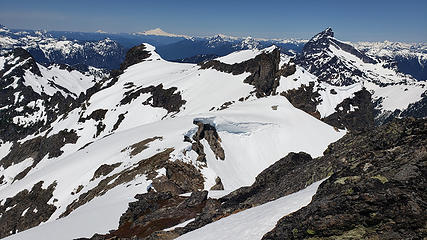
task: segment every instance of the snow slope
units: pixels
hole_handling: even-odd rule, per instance
[[[226,240],[230,239],[241,240],[250,240],[261,239],[263,235],[273,229],[279,219],[291,213],[296,211],[310,203],[319,186],[324,180],[315,183],[302,190],[270,202],[264,204],[232,215],[221,219],[196,230],[183,235],[177,238],[177,240],[191,240],[195,239],[202,240]]]
[[[38,64],[42,77],[35,75],[28,71],[24,77],[24,85],[29,86],[38,94],[44,93],[51,96],[58,92],[65,96],[69,95],[75,98],[77,97],[95,84],[96,80],[93,76],[86,75],[76,70],[68,71],[70,70],[62,69],[57,65],[52,65],[48,67],[45,67],[39,64]],[[61,87],[56,87],[59,85]]]
[[[173,63],[162,60],[152,46],[146,45],[152,56],[142,62],[129,67],[112,86],[95,93],[81,108],[74,109],[54,122],[49,130],[29,137],[22,142],[38,136],[52,136],[63,130],[74,131],[78,137],[76,144],[66,144],[60,149],[64,152],[58,157],[46,156],[20,180],[12,181],[14,174],[10,174],[9,178],[0,188],[0,199],[11,197],[25,189],[30,189],[37,182],[44,181],[43,189],[56,181],[56,186],[49,203],[58,207],[46,223],[11,237],[19,239],[32,239],[33,234],[45,234],[46,238],[59,238],[46,232],[63,229],[65,236],[76,237],[89,237],[96,232],[104,233],[116,227],[120,216],[137,193],[146,193],[146,188],[151,182],[144,173],[127,182],[116,186],[73,211],[66,217],[58,219],[68,206],[83,194],[93,189],[103,180],[117,173],[134,168],[141,159],[145,159],[171,148],[170,161],[182,161],[192,164],[202,172],[205,181],[203,189],[210,189],[215,183],[215,179],[218,175],[222,180],[225,190],[230,191],[253,183],[258,174],[277,160],[291,152],[306,151],[314,157],[322,155],[328,144],[337,140],[345,134],[294,107],[283,96],[272,96],[259,99],[252,95],[254,87],[243,82],[249,73],[238,75],[229,74],[210,69],[202,70],[197,65]],[[191,143],[183,141],[185,136],[192,136],[197,130],[194,119],[216,126],[225,154],[225,160],[217,160],[207,141],[202,139],[206,155],[206,165],[197,162],[197,154],[191,150]],[[147,102],[152,94],[144,92],[125,104],[121,100],[132,91],[161,84],[164,89],[175,87],[175,93],[180,93],[185,102],[178,113],[170,112],[163,108],[150,106]],[[146,149],[134,156],[130,154],[129,146],[153,137],[161,137],[148,144]],[[96,170],[103,164],[111,164],[122,163],[107,175],[92,179]],[[100,109],[106,109],[104,118],[99,121],[88,116]],[[23,171],[28,164],[10,166],[17,173]],[[109,208],[108,215],[90,214],[97,213],[103,208]],[[234,103],[224,109],[218,108],[228,100]],[[114,128],[121,114],[125,117],[116,129]],[[98,135],[98,126],[101,122],[106,126]],[[237,100],[243,97],[248,97],[244,102]],[[82,185],[81,191],[75,191]]]
[[[277,47],[273,45],[273,46],[263,49],[252,48],[252,49],[237,51],[225,56],[214,59],[227,64],[233,64],[242,62],[254,58],[258,55],[265,52],[265,53],[269,53],[270,52],[276,48]]]

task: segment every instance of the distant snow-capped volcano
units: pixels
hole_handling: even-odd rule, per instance
[[[144,35],[148,35],[161,36],[172,37],[176,37],[191,38],[191,37],[184,35],[175,34],[166,32],[160,28],[157,28],[149,30],[142,32],[138,32],[135,34]]]

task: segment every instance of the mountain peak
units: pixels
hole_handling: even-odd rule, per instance
[[[334,33],[331,27],[326,28],[323,32],[323,33],[328,34],[330,34],[333,38]]]
[[[189,36],[176,34],[166,32],[160,28],[154,28],[156,29],[147,30],[143,32],[138,32],[135,34],[144,35],[151,35],[158,36],[173,37],[177,37],[190,38]]]
[[[96,31],[96,33],[105,34],[109,33],[101,29],[100,29]]]
[[[329,38],[333,38],[334,37],[334,33],[332,29],[332,28],[329,27],[327,28],[323,31],[315,35],[310,41],[313,41],[311,42],[317,41],[321,39]]]
[[[0,32],[9,32],[9,29],[5,26],[1,24],[0,25]]]

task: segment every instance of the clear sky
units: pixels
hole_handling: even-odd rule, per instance
[[[137,32],[159,27],[168,32],[198,36],[212,35],[218,33],[237,36],[247,36],[271,38],[299,38],[306,39],[329,26],[333,28],[337,38],[350,41],[381,41],[385,40],[413,42],[427,42],[427,0],[321,0],[313,1],[309,0],[275,1],[262,0],[254,1],[216,0],[199,0],[195,1],[177,0],[173,1],[159,0],[117,0],[113,1],[89,0],[1,0],[0,5],[0,23],[10,28],[58,30],[91,32],[101,29],[108,32]]]

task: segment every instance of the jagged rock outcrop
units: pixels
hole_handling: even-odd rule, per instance
[[[317,105],[321,102],[317,99],[321,96],[318,92],[314,91],[315,82],[310,82],[308,86],[304,85],[303,84],[300,88],[289,90],[286,92],[279,93],[283,96],[286,97],[293,106],[304,111],[317,118],[320,119],[320,114],[317,109]]]
[[[146,237],[155,232],[189,220],[197,216],[201,209],[205,207],[207,198],[207,191],[200,192],[193,192],[190,197],[186,197],[174,196],[169,193],[159,193],[138,195],[135,197],[139,200],[130,204],[127,212],[120,219],[119,229],[111,234],[114,236],[121,237],[131,237],[136,236],[140,238]],[[154,201],[150,199],[155,198]]]
[[[13,197],[7,198],[3,204],[0,204],[0,238],[2,238],[33,227],[37,226],[42,222],[47,221],[57,208],[53,205],[47,202],[52,198],[56,183],[51,184],[45,189],[42,188],[43,182],[41,181],[33,186],[30,191],[26,189],[20,192]]]
[[[158,232],[162,230],[195,218],[201,210],[209,206],[209,200],[207,199],[208,191],[195,191],[188,197],[174,195],[169,192],[152,192],[144,194],[139,194],[135,196],[138,201],[129,203],[129,209],[121,216],[118,229],[113,231],[105,235],[96,234],[90,239],[94,240],[119,239],[174,239],[180,235],[172,232]]]
[[[343,99],[345,100],[336,106],[335,110],[336,112],[322,119],[325,122],[331,125],[340,129],[346,129],[359,131],[372,128],[376,125],[374,119],[375,113],[374,104],[372,103],[371,94],[365,89],[354,93],[354,97]]]
[[[427,236],[425,224],[427,220],[426,211],[427,195],[425,190],[427,185],[426,175],[427,149],[427,120],[404,119],[391,122],[372,131],[368,131],[361,134],[349,134],[330,146],[323,157],[318,159],[322,161],[329,161],[333,159],[339,159],[343,165],[338,168],[334,167],[334,173],[324,182],[320,186],[311,203],[298,211],[282,218],[271,232],[265,235],[263,239],[422,239]]]
[[[224,190],[224,185],[223,187],[222,181],[220,177],[216,177],[215,181],[215,185],[210,188],[210,190]]]
[[[18,68],[14,68],[12,67],[16,65],[16,63],[11,63],[5,62],[5,64],[1,70],[0,68],[0,78],[2,78],[6,72],[8,74],[6,75],[22,76],[24,75],[26,70],[28,70],[36,75],[41,77],[42,75],[39,69],[35,60],[29,52],[22,48],[14,48],[10,54],[14,58],[21,62]]]
[[[215,127],[210,125],[211,124],[206,124],[196,120],[195,119],[192,123],[198,126],[197,132],[193,135],[193,140],[196,142],[192,144],[192,149],[197,152],[200,156],[205,154],[203,149],[203,145],[199,142],[203,139],[205,139],[208,143],[216,158],[222,160],[226,159],[225,158],[225,154],[224,150],[221,145],[221,139],[218,134]]]
[[[212,68],[222,72],[231,73],[235,75],[241,74],[245,72],[249,72],[252,74],[243,81],[254,86],[258,97],[266,96],[272,94],[277,87],[279,83],[279,77],[283,74],[289,74],[289,72],[292,72],[292,66],[287,66],[285,63],[285,67],[289,67],[290,71],[283,70],[281,71],[279,67],[280,59],[280,50],[276,48],[268,53],[264,52],[260,54],[254,58],[240,63],[230,64],[223,63],[217,60],[213,60],[201,63],[200,64],[202,69]]]
[[[335,112],[323,118],[321,116],[317,109],[318,105],[322,103],[321,95],[315,89],[315,82],[310,82],[308,86],[304,85],[296,89],[289,90],[280,94],[287,98],[293,106],[306,112],[330,125],[340,129],[345,129],[353,131],[360,131],[371,128],[375,126],[375,117],[377,112],[374,108],[374,104],[370,92],[365,89],[355,92],[353,97],[345,99],[335,107]],[[333,88],[332,90],[331,90],[334,95]]]
[[[187,102],[183,100],[179,90],[177,93],[177,88],[173,87],[166,89],[164,89],[162,84],[158,84],[160,85],[154,86],[142,87],[135,89],[129,91],[125,93],[125,96],[120,102],[121,105],[127,104],[137,98],[142,94],[147,93],[151,93],[152,96],[147,99],[143,104],[148,105],[155,107],[159,107],[164,108],[169,112],[178,112],[182,106]]]
[[[122,164],[120,163],[116,163],[114,164],[109,165],[107,164],[102,164],[95,172],[91,180],[92,181],[102,176],[106,176],[110,173],[116,168]]]
[[[146,51],[146,48],[144,44],[141,44],[141,45],[131,48],[126,54],[125,59],[120,66],[120,70],[123,71],[130,66],[141,62],[145,60],[147,58],[151,56],[151,53],[148,51]]]

